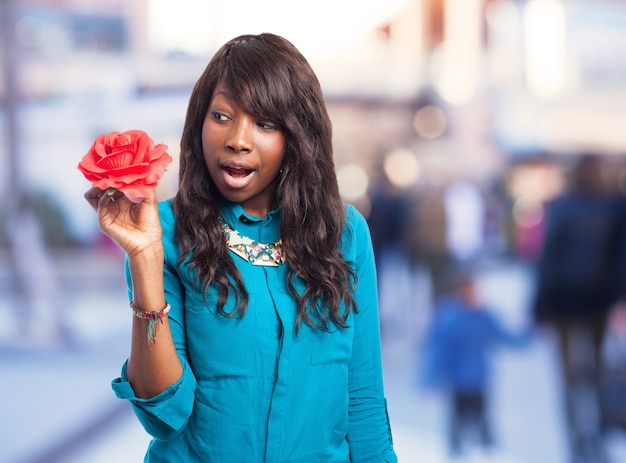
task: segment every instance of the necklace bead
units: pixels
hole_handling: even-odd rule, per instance
[[[220,216],[219,219],[222,225],[224,236],[228,247],[230,251],[247,261],[252,263],[252,265],[265,266],[277,266],[285,262],[281,239],[269,244],[258,243],[251,239],[240,234],[235,230]]]

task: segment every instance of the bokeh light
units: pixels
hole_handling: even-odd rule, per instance
[[[396,149],[385,156],[383,163],[383,169],[390,182],[394,185],[400,187],[409,187],[417,182],[420,174],[420,165],[417,158],[410,150],[404,149]]]
[[[347,201],[356,201],[363,197],[367,191],[369,183],[369,177],[365,169],[361,165],[355,164],[347,164],[337,169],[337,174],[340,192],[341,196]]]

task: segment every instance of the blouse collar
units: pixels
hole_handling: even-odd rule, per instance
[[[220,211],[222,216],[233,229],[244,233],[241,234],[247,235],[255,229],[259,230],[259,236],[249,236],[253,239],[268,242],[277,241],[280,237],[280,206],[272,210],[263,218],[248,214],[243,208],[240,203],[233,202],[223,199],[220,205]]]

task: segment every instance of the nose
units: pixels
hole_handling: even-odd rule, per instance
[[[232,129],[229,133],[226,142],[226,148],[230,151],[238,153],[247,153],[252,151],[253,143],[252,126],[253,122],[246,117],[237,118],[232,125]]]

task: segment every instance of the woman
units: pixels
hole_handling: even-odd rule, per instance
[[[568,189],[546,205],[545,238],[537,266],[533,311],[535,322],[553,331],[558,347],[562,378],[565,417],[572,462],[584,457],[595,462],[603,462],[605,430],[602,413],[600,392],[601,352],[604,341],[608,314],[618,300],[620,240],[622,235],[615,196],[604,176],[604,157],[594,154],[582,154],[574,164]]]
[[[134,314],[130,357],[112,386],[119,397],[129,399],[141,423],[153,437],[145,462],[396,462],[383,388],[374,259],[366,221],[353,207],[341,203],[333,162],[330,123],[318,80],[306,60],[290,42],[271,34],[239,36],[224,45],[214,56],[192,91],[181,142],[179,190],[173,199],[157,204],[154,194],[136,205],[120,195],[109,196],[94,188],[85,195],[98,214],[100,228],[126,252],[130,298]]]

